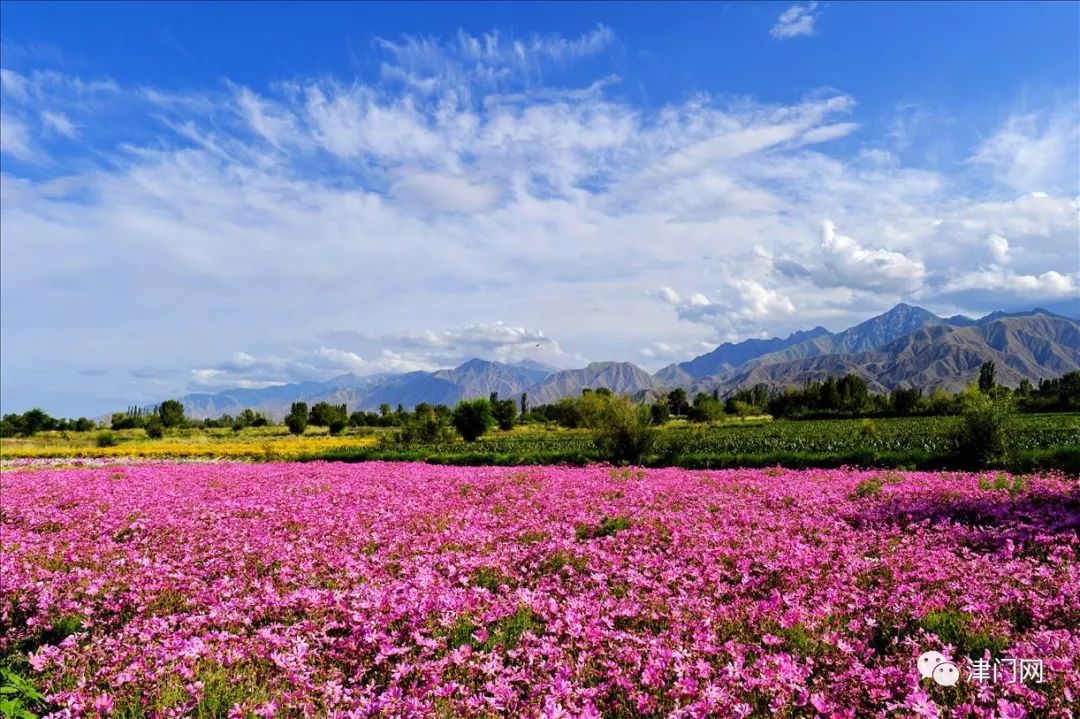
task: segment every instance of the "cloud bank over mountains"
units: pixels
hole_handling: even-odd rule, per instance
[[[598,62],[625,42],[602,24],[578,36],[489,34],[379,39],[371,49],[381,59],[376,77],[299,77],[259,89],[231,82],[180,91],[44,70],[2,70],[2,260],[5,375],[40,384],[44,374],[114,368],[99,379],[102,395],[150,399],[168,392],[443,367],[475,355],[508,362],[531,359],[565,367],[593,360],[636,356],[655,368],[721,342],[819,324],[836,326],[904,299],[946,314],[1060,304],[1080,297],[1078,111],[1074,100],[1010,115],[948,171],[904,164],[895,148],[859,139],[865,128],[857,98],[835,89],[810,89],[802,100],[786,104],[700,94],[656,108],[639,102],[624,80],[602,70],[588,83],[566,83],[567,68]],[[785,38],[813,33],[815,4],[785,12],[772,34]]]

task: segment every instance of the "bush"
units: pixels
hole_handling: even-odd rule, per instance
[[[163,437],[164,433],[164,424],[161,418],[157,416],[151,416],[147,421],[144,426],[147,436],[152,439],[159,439]]]
[[[659,426],[668,422],[671,416],[669,406],[664,402],[658,402],[651,405],[649,409],[651,424]]]
[[[308,423],[308,405],[304,402],[295,402],[291,404],[290,412],[285,418],[285,423],[291,433],[295,435],[302,435]]]
[[[495,399],[492,403],[492,414],[500,430],[506,431],[512,429],[517,418],[517,406],[514,400],[510,399],[502,400]]]
[[[427,412],[413,418],[405,424],[400,432],[396,433],[395,442],[408,445],[419,444],[431,444],[454,441],[453,432],[449,425],[438,415],[433,412]]]
[[[1002,464],[1009,459],[1004,427],[1008,414],[1005,404],[999,402],[970,409],[963,415],[961,424],[955,435],[957,453],[965,460],[977,466],[984,466]]]
[[[488,399],[477,399],[470,401],[462,401],[455,408],[451,417],[451,423],[465,441],[470,442],[474,441],[485,433],[496,423],[492,413],[491,404]]]
[[[348,415],[346,405],[334,405],[327,402],[320,402],[312,406],[308,418],[308,423],[315,426],[320,426],[331,427],[335,422],[340,421],[345,424],[348,419]]]
[[[344,419],[338,418],[330,422],[329,427],[329,434],[332,436],[338,436],[346,427],[348,422]]]
[[[95,439],[96,446],[102,448],[113,447],[118,445],[119,441],[113,433],[108,431],[105,431],[98,433]]]
[[[606,406],[599,417],[595,438],[596,447],[605,459],[617,463],[639,463],[652,446],[655,434],[650,426],[650,410],[646,407],[637,405],[626,397],[613,397],[608,400]]]

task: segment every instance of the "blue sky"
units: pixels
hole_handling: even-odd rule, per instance
[[[1078,114],[1080,6],[1074,3],[811,3],[57,4],[0,4],[0,173],[0,336],[3,412],[39,405],[62,414],[95,413],[190,391],[449,365],[473,355],[506,360],[532,358],[567,367],[598,359],[629,359],[651,369],[692,357],[724,340],[778,334],[819,324],[839,329],[903,300],[943,313],[1076,305],[1080,291]]]

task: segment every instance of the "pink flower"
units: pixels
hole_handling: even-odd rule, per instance
[[[1023,719],[1027,716],[1027,712],[1021,705],[1014,703],[1002,698],[997,701],[997,707],[1000,719]]]

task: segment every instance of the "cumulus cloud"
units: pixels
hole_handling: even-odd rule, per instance
[[[987,243],[993,258],[996,263],[1001,264],[1005,264],[1009,259],[1009,244],[1007,238],[999,235],[991,235],[988,239]]]
[[[1018,274],[996,265],[984,269],[962,274],[948,281],[943,288],[943,293],[956,294],[967,292],[1005,293],[1031,300],[1073,298],[1080,296],[1080,285],[1076,282],[1080,273],[1064,274],[1051,270],[1038,275]]]
[[[796,3],[782,12],[777,21],[770,30],[770,34],[776,39],[786,39],[802,35],[812,35],[815,31],[815,20],[820,13],[817,9],[818,2],[810,2],[808,3]]]
[[[920,285],[926,274],[925,267],[921,260],[910,258],[901,252],[864,247],[848,236],[839,234],[832,220],[824,220],[821,226],[821,267],[811,273],[816,281],[823,287],[846,287],[871,291],[888,290],[899,292],[915,289]]]
[[[767,318],[771,321],[781,320],[795,312],[795,303],[778,288],[767,287],[755,280],[743,278],[732,278],[725,282],[723,287],[717,289],[714,300],[700,292],[693,293],[685,300],[678,297],[663,297],[663,288],[656,294],[675,307],[677,316],[683,321],[711,326],[717,332],[716,337],[726,339],[751,330],[761,320]],[[655,358],[670,356],[669,350],[674,346],[669,343],[655,343],[638,351],[644,357]],[[688,344],[699,347],[699,341]]]

